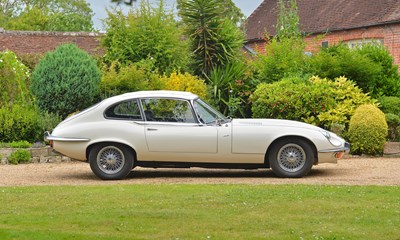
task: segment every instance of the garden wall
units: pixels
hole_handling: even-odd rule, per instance
[[[62,155],[54,151],[51,147],[47,146],[48,147],[35,148],[31,148],[23,149],[29,151],[31,155],[31,158],[29,162],[34,163],[53,163],[66,162],[70,162],[71,158]],[[11,155],[11,153],[16,151],[19,149],[17,148],[0,148],[0,163],[3,164],[8,164],[7,157]]]
[[[47,53],[46,52],[54,50],[58,46],[67,43],[74,43],[80,48],[94,55],[101,55],[104,53],[104,49],[100,45],[100,41],[103,34],[97,33],[75,32],[56,32],[34,31],[11,31],[0,28],[0,51],[10,50],[18,54]]]

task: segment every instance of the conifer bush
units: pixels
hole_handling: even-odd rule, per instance
[[[43,59],[38,64],[32,74],[32,84],[31,89],[36,98],[39,108],[42,110],[58,114],[64,118],[70,113],[81,110],[89,106],[99,99],[100,87],[101,73],[94,59],[84,51],[80,49],[75,45],[71,44],[66,44],[58,47],[55,51],[47,53]]]
[[[358,107],[353,115],[350,120],[348,135],[351,145],[351,149],[352,153],[356,154],[360,154],[377,155],[383,153],[383,148],[385,143],[388,132],[388,126],[386,122],[384,113],[375,106],[370,104],[366,104]]]

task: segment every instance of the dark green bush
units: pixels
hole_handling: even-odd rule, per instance
[[[270,118],[287,119],[312,122],[317,121],[318,116],[320,113],[332,108],[335,104],[329,84],[313,84],[307,80],[299,78],[290,78],[270,84],[261,83],[251,97],[253,104],[252,109],[254,118]]]
[[[386,113],[385,116],[388,126],[389,133],[388,134],[388,140],[393,141],[400,141],[400,116],[392,113]]]
[[[343,76],[353,81],[365,92],[371,92],[371,96],[375,98],[385,95],[400,95],[400,78],[397,71],[397,67],[393,65],[393,59],[384,47],[378,46],[367,45],[360,48],[351,49],[347,46],[342,44],[328,47],[329,48],[323,48],[315,55],[311,58],[310,65],[310,73],[325,78],[333,79],[338,77]]]
[[[59,47],[54,51],[47,53],[43,59],[37,65],[32,75],[32,84],[31,89],[36,98],[38,105],[41,110],[59,114],[60,116],[65,117],[69,114],[85,108],[91,105],[98,100],[99,96],[101,73],[94,59],[75,45],[71,44],[66,44]]]
[[[383,149],[386,139],[388,132],[388,128],[385,117],[384,113],[378,108],[373,105],[365,104],[358,107],[353,115],[350,120],[348,135],[351,145],[351,150],[353,154],[362,154],[375,155],[383,153]]]
[[[11,153],[11,155],[7,158],[8,162],[12,164],[16,164],[24,162],[28,162],[30,160],[31,156],[30,152],[26,150],[22,149],[20,149],[16,151]]]
[[[400,76],[398,70],[398,66],[394,65],[394,61],[392,56],[388,50],[384,46],[371,44],[369,44],[357,49],[357,51],[364,56],[368,57],[370,60],[380,67],[380,71],[378,75],[375,76],[375,79],[370,79],[369,82],[370,84],[369,88],[373,97],[376,97],[384,95],[387,96],[400,96]]]
[[[381,97],[380,99],[379,97],[380,107],[379,107],[385,114],[386,118],[389,129],[388,139],[392,141],[399,141],[400,139],[400,98],[398,97]]]

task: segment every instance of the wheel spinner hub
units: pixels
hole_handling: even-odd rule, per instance
[[[118,148],[114,146],[106,146],[100,150],[97,156],[97,163],[99,168],[104,172],[108,174],[114,174],[119,172],[124,166],[125,162],[125,158],[123,152]]]
[[[296,144],[292,143],[285,145],[281,147],[278,153],[278,162],[280,167],[284,170],[290,172],[295,172],[299,170],[305,165],[306,159],[306,155],[304,149],[300,146]]]

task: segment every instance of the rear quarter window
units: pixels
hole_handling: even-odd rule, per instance
[[[134,100],[130,100],[117,103],[106,109],[105,113],[104,114],[105,118],[113,119],[130,120],[142,120],[142,118],[138,102],[135,98]]]

